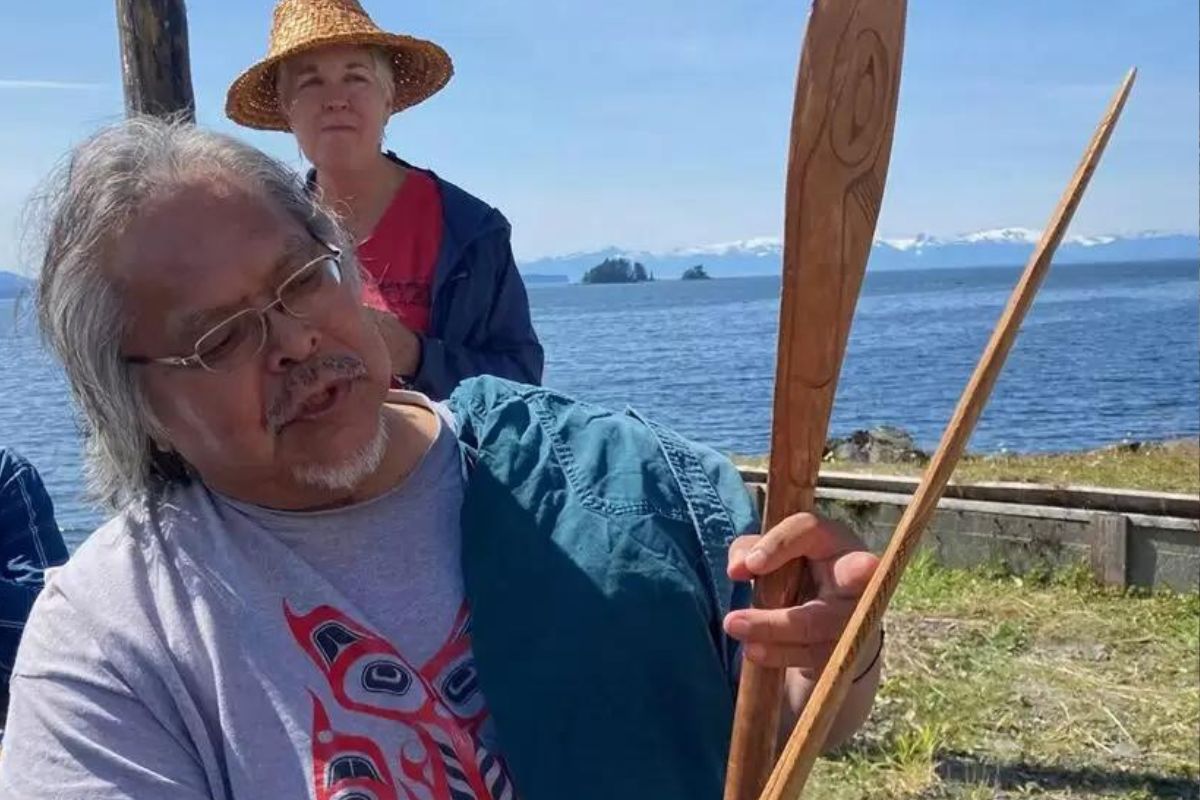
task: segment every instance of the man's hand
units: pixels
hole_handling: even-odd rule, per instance
[[[744,657],[760,665],[774,668],[795,667],[809,680],[815,679],[829,658],[857,602],[878,564],[878,558],[866,550],[862,541],[843,525],[808,514],[798,514],[787,518],[764,535],[739,537],[730,547],[728,573],[732,580],[747,581],[773,571],[805,556],[817,593],[816,597],[798,606],[778,609],[749,609],[733,611],[725,618],[724,627],[729,635],[743,643]],[[863,656],[869,661],[875,652],[869,645]]]
[[[808,568],[816,589],[816,597],[798,606],[779,609],[744,609],[727,614],[724,625],[726,633],[743,643],[744,657],[766,667],[785,668],[784,705],[780,718],[780,743],[785,741],[811,695],[813,687],[880,561],[864,547],[862,541],[843,525],[806,513],[789,517],[763,535],[739,537],[730,548],[728,570],[729,578],[739,581],[753,580],[803,557],[808,559]],[[854,667],[855,680],[841,706],[823,745],[826,752],[843,744],[868,718],[880,677],[881,632],[874,631]]]
[[[389,312],[374,308],[370,308],[390,356],[392,374],[409,377],[415,374],[420,364],[421,346],[419,337]]]

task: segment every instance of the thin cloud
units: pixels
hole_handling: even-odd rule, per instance
[[[43,80],[7,79],[0,78],[0,90],[46,90],[87,91],[103,88],[104,84],[98,83]]]

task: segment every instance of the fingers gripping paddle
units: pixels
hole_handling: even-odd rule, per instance
[[[907,565],[980,416],[1028,310],[1113,131],[1137,73],[1132,69],[1112,100],[1009,301],[945,431],[941,441],[874,574],[813,690],[781,757],[761,796],[762,800],[793,800],[799,797],[851,682],[851,670],[867,638],[879,623]]]
[[[787,175],[782,294],[765,531],[790,514],[813,510],[815,489],[840,368],[879,213],[889,162],[897,103],[906,5],[905,0],[815,0],[808,24],[796,87]],[[757,799],[774,764],[784,671],[743,662],[726,782],[725,800]],[[775,608],[795,603],[804,592],[804,565],[793,565],[755,581],[755,607]]]

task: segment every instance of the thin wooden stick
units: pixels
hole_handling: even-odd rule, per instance
[[[818,681],[786,747],[761,796],[761,800],[798,799],[851,682],[851,673],[862,646],[882,617],[931,515],[984,407],[1025,316],[1117,122],[1137,72],[1131,69],[1107,110],[1006,307],[984,353],[965,390],[938,447],[879,564]]]
[[[783,278],[769,478],[769,498],[763,525],[770,528],[790,514],[814,509],[815,488],[840,368],[878,217],[889,162],[898,93],[906,0],[815,0],[808,25],[796,86],[786,192]],[[743,662],[725,789],[725,800],[755,800],[775,763],[784,671]],[[760,608],[782,608],[812,594],[805,585],[807,567],[795,564],[755,582],[755,605]]]

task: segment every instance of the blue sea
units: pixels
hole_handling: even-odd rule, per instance
[[[1200,434],[1200,266],[1195,261],[1056,266],[1042,288],[970,445],[975,452],[1078,450],[1125,440],[1155,440]],[[765,453],[769,438],[779,292],[777,276],[690,282],[670,281],[631,285],[534,285],[529,290],[534,321],[548,353],[545,383],[573,395],[615,408],[631,406],[725,452],[748,454]],[[835,435],[886,423],[907,428],[924,448],[933,449],[1019,275],[1018,268],[973,268],[869,273],[864,284],[840,381],[831,428]],[[19,448],[45,475],[62,524],[73,545],[95,526],[101,515],[82,500],[79,432],[61,372],[40,345],[25,303],[0,299],[0,444]]]

